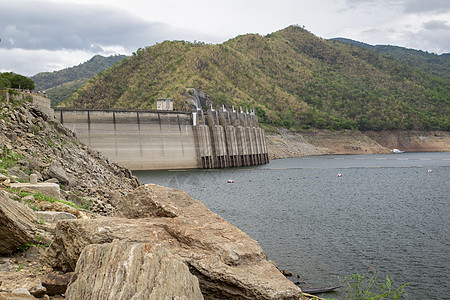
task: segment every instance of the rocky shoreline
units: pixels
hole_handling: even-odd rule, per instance
[[[311,130],[303,132],[293,133],[285,129],[278,129],[278,133],[274,134],[267,134],[267,141],[270,159],[276,159],[315,155],[350,154],[372,154],[391,153],[391,149],[399,149],[409,152],[446,152],[450,151],[450,132],[434,131],[427,132],[421,131],[403,131],[363,132],[347,130],[343,131],[315,130]]]
[[[79,142],[73,134],[33,105],[29,99],[23,97],[6,101],[0,99],[0,141],[2,145],[0,155],[0,223],[2,230],[0,234],[0,299],[251,299],[306,299],[299,288],[285,277],[267,257],[258,243],[182,191],[154,185],[143,185],[126,169],[112,162]],[[37,192],[29,184],[30,179],[36,185],[45,184],[55,186],[58,196]]]

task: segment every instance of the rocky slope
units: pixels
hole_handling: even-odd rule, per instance
[[[140,185],[138,181],[129,170],[118,165],[105,158],[76,139],[73,133],[45,114],[24,96],[18,95],[15,100],[7,101],[0,101],[0,143],[1,147],[0,152],[2,172],[20,181],[28,182],[30,173],[37,173],[39,182],[50,180],[61,185],[63,200],[70,200],[81,206],[105,215],[111,208],[108,204],[115,194],[125,194]]]

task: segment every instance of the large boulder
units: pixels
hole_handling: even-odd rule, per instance
[[[63,167],[58,161],[55,161],[51,163],[51,164],[48,171],[50,177],[56,178],[59,182],[65,185],[69,184],[69,178]]]
[[[203,295],[207,299],[300,299],[301,290],[279,272],[275,265],[270,262],[258,243],[243,232],[207,209],[201,202],[193,199],[181,191],[153,185],[147,185],[139,188],[114,204],[120,217],[90,220],[62,220],[57,223],[54,240],[47,252],[46,259],[52,266],[68,271],[74,270],[81,252],[87,245],[109,243],[115,239],[142,243],[160,244],[181,261],[188,265],[192,274],[197,275]],[[135,211],[139,211],[148,218],[130,219],[122,218],[129,216],[136,218],[139,214]]]
[[[93,245],[86,246],[81,254],[76,267],[73,281],[69,286],[65,295],[66,299],[81,300],[85,299],[94,300],[126,300],[131,299],[135,300],[184,299],[203,299],[199,286],[198,279],[190,273],[188,267],[177,259],[159,244],[136,244],[116,240],[109,244]]]
[[[16,201],[10,199],[5,191],[0,190],[0,255],[7,255],[12,253],[18,247],[33,241],[36,231],[36,217],[33,211],[25,205]]]

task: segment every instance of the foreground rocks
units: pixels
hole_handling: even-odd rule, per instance
[[[178,260],[159,244],[136,244],[116,240],[109,244],[93,245],[86,246],[81,254],[76,267],[74,278],[66,293],[66,299],[78,300],[82,299],[97,300],[148,300],[171,299],[203,299],[199,286],[197,278],[190,273],[188,267]]]
[[[159,244],[173,254],[176,259],[185,263],[198,279],[203,296],[207,299],[300,299],[301,290],[281,274],[274,264],[270,263],[258,243],[243,232],[207,209],[202,203],[190,197],[185,192],[154,185],[146,185],[136,190],[117,202],[115,214],[121,217],[86,220],[62,220],[57,223],[54,240],[47,252],[46,259],[49,264],[64,271],[74,271],[84,248],[89,245],[110,243],[117,240],[139,243]],[[128,203],[127,210],[117,209]],[[144,218],[137,218],[142,211]],[[127,215],[136,219],[126,219]]]
[[[0,190],[0,255],[10,254],[19,247],[33,241],[36,233],[36,217],[33,211],[23,204],[10,199],[6,192]]]

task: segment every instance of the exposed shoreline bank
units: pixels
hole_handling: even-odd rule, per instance
[[[390,153],[392,149],[399,149],[408,152],[446,152],[450,151],[450,133],[439,131],[404,131],[362,132],[349,130],[332,132],[328,130],[314,130],[297,133],[292,133],[285,129],[279,129],[278,134],[267,134],[267,142],[269,150],[269,156],[270,160],[277,159],[316,155],[351,154],[375,154]]]

